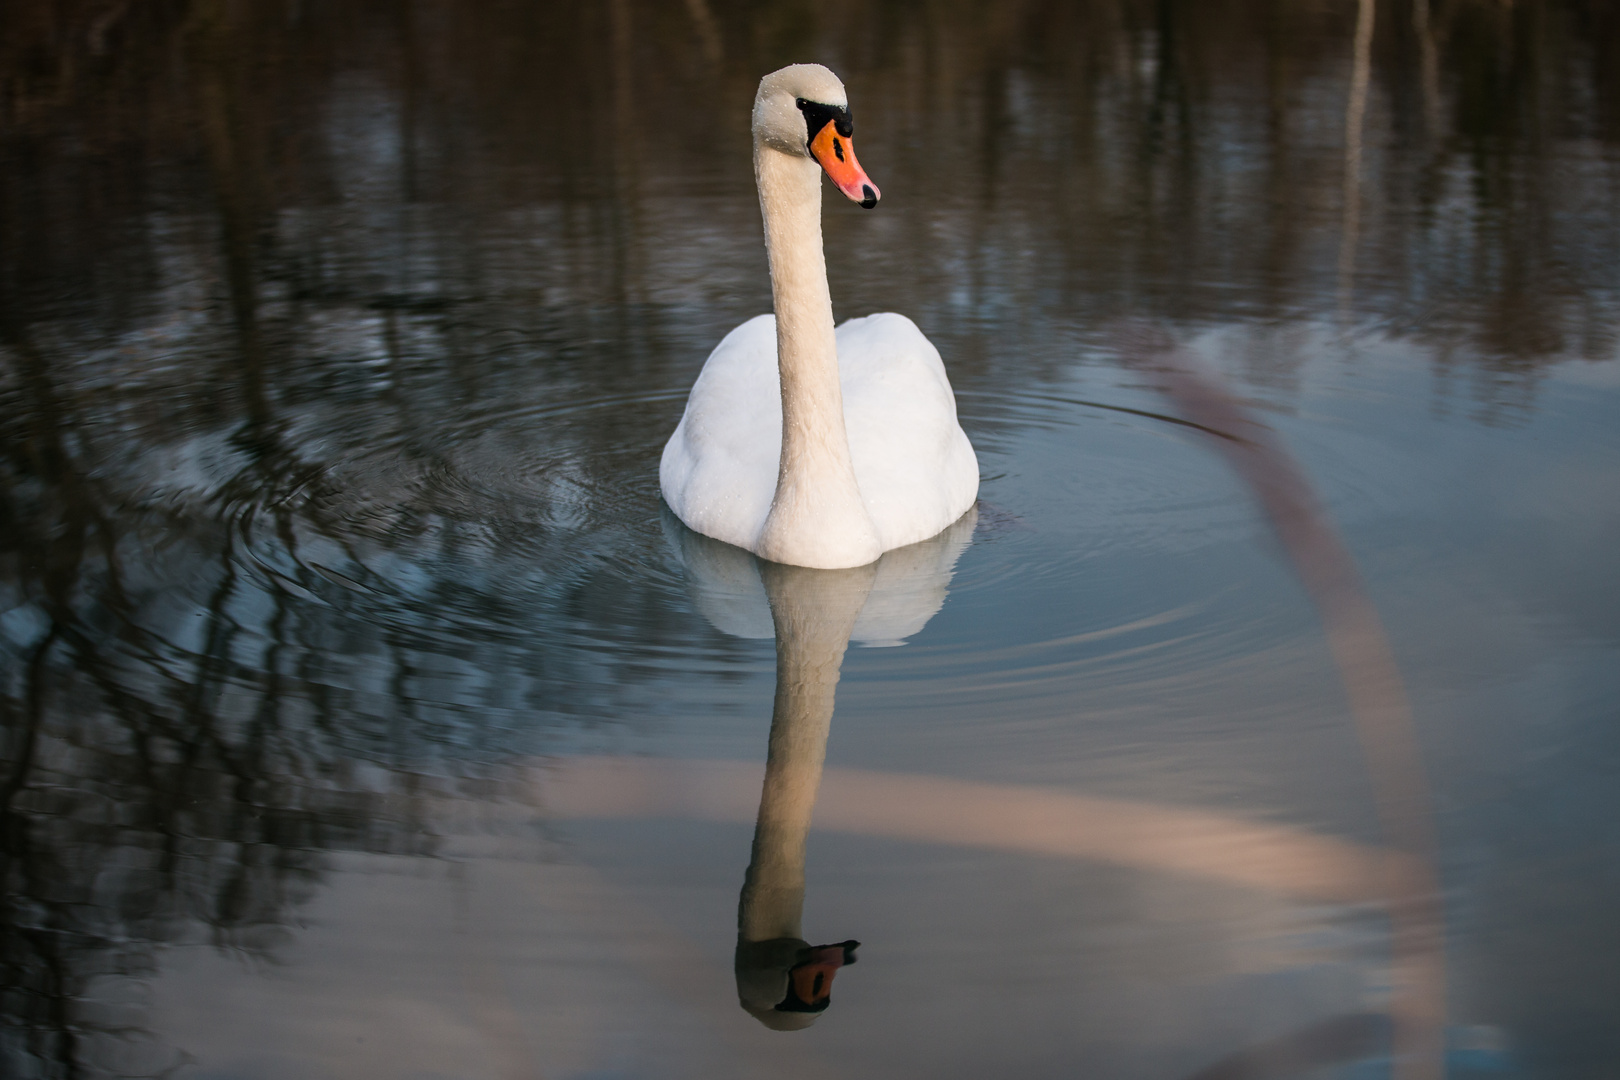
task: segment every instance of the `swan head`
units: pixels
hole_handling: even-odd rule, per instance
[[[870,210],[879,201],[880,193],[855,158],[852,141],[852,119],[844,86],[830,70],[819,64],[793,64],[762,78],[753,110],[753,135],[756,143],[787,154],[816,161],[845,196]]]
[[[832,980],[838,970],[857,961],[855,951],[861,943],[854,940],[813,947],[799,938],[779,938],[761,942],[738,941],[735,966],[740,1005],[760,1022],[773,1030],[799,1030],[809,1027],[830,1004]]]

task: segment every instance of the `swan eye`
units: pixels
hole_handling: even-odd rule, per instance
[[[796,98],[795,105],[805,116],[807,131],[807,142],[811,140],[831,122],[837,134],[845,138],[852,137],[853,126],[851,113],[846,106],[829,105],[802,98]]]

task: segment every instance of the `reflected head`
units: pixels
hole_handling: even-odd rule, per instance
[[[738,941],[734,965],[741,1007],[772,1030],[801,1030],[810,1026],[829,1007],[832,982],[837,969],[856,962],[855,951],[860,943],[854,940],[814,947],[798,938],[781,938],[760,942]]]

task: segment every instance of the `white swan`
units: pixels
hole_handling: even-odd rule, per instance
[[[762,79],[753,110],[754,163],[763,216],[775,314],[756,317],[729,333],[712,352],[690,393],[683,417],[664,450],[660,471],[661,492],[671,509],[689,528],[777,562],[826,569],[866,565],[888,550],[921,541],[942,531],[975,504],[979,477],[977,459],[957,420],[953,394],[938,352],[908,318],[889,312],[834,325],[821,238],[820,173],[823,169],[846,196],[870,209],[880,195],[854,157],[846,92],[837,77],[821,65],[801,64],[777,71]]]

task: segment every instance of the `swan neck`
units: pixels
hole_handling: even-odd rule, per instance
[[[755,164],[773,292],[782,415],[782,442],[777,487],[756,552],[773,561],[823,568],[856,567],[876,559],[882,551],[856,482],[845,426],[833,316],[822,241],[820,169],[811,158],[788,154],[756,142]]]
[[[778,335],[779,362],[784,373],[792,370],[798,384],[809,390],[817,377],[832,373],[832,390],[837,391],[834,322],[825,265],[821,219],[820,169],[811,159],[789,155],[762,145],[755,149],[755,171],[761,204]]]

